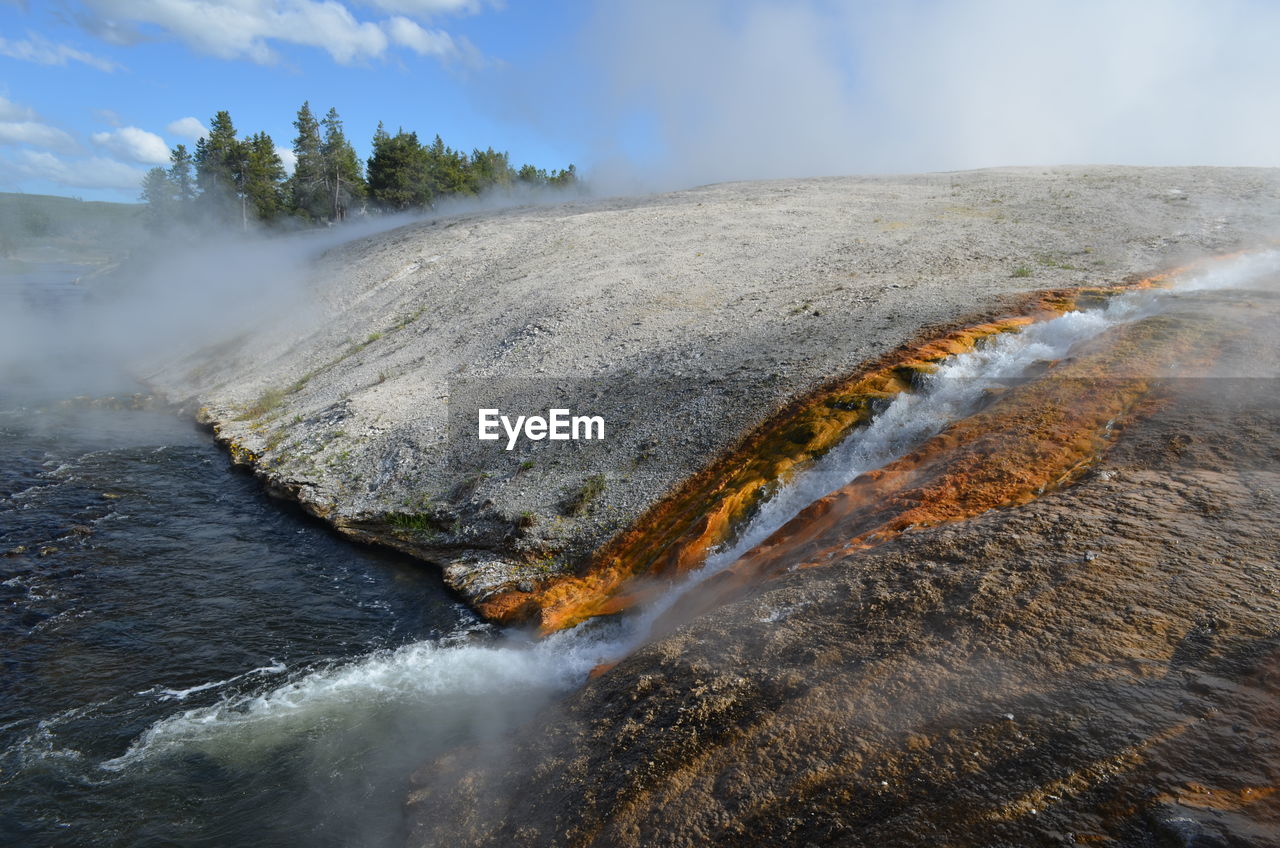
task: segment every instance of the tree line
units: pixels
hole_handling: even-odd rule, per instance
[[[161,230],[177,222],[205,222],[214,220],[247,228],[252,221],[269,224],[337,222],[356,212],[413,210],[431,207],[439,198],[474,195],[495,187],[566,187],[578,182],[575,166],[551,172],[528,164],[513,169],[506,152],[476,149],[469,153],[446,146],[438,134],[430,144],[423,144],[415,133],[400,129],[392,136],[380,121],[372,141],[372,155],[363,163],[345,136],[342,119],[332,107],[322,120],[315,117],[308,102],[302,104],[293,125],[297,133],[292,148],[296,163],[290,176],[270,135],[262,131],[240,139],[228,111],[219,111],[211,120],[208,133],[198,141],[193,152],[180,143],[171,150],[169,168],[153,167],[144,177],[141,199],[146,202],[149,222]]]

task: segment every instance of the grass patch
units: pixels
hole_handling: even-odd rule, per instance
[[[564,512],[568,515],[577,516],[586,512],[589,507],[604,491],[606,487],[606,481],[603,474],[595,474],[588,478],[566,503]]]
[[[394,326],[393,330],[400,330],[412,323],[422,316],[426,312],[426,307],[419,307],[418,309],[401,317]]]
[[[1073,271],[1082,270],[1077,267],[1070,264],[1063,259],[1051,256],[1043,256],[1039,258],[1040,265],[1050,268],[1055,268],[1063,270]]]
[[[1032,276],[1032,271],[1027,265],[1020,265],[1012,271],[1010,276],[1014,278],[1026,278]]]
[[[286,396],[286,391],[279,389],[270,389],[265,392],[238,416],[236,420],[249,420],[262,417],[278,409]]]
[[[458,482],[450,492],[450,496],[455,500],[460,500],[468,498],[474,495],[480,484],[492,476],[488,471],[479,471],[467,476]]]
[[[428,534],[435,537],[439,532],[439,521],[433,515],[424,513],[400,513],[389,513],[385,519],[388,525],[396,529]]]
[[[284,441],[286,433],[285,429],[281,428],[273,431],[268,437],[266,441],[266,449],[269,453],[275,451]]]
[[[345,358],[360,352],[383,337],[383,333],[379,332],[373,332],[363,342],[349,342],[349,346],[345,354],[341,356],[331,364],[335,364]]]

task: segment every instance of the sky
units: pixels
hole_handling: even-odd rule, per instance
[[[164,164],[173,144],[193,145],[215,111],[226,108],[242,135],[266,130],[284,152],[292,145],[292,119],[304,99],[319,113],[336,106],[358,151],[365,156],[378,120],[465,149],[490,146],[511,152],[512,161],[559,169],[572,162],[605,191],[646,191],[722,180],[1076,163],[1280,165],[1280,3],[1263,0],[899,0],[895,2],[798,0],[227,0],[0,0],[0,190],[133,201],[146,168]]]

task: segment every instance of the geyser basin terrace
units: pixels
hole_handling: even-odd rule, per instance
[[[448,583],[489,619],[537,624],[543,639],[514,628],[492,641],[418,642],[162,720],[143,731],[116,766],[240,756],[242,738],[256,752],[373,714],[391,725],[444,712],[451,730],[422,756],[411,807],[414,844],[741,844],[758,833],[779,844],[882,836],[885,844],[915,845],[942,831],[981,845],[994,821],[1014,844],[1031,844],[1041,810],[1055,809],[1060,829],[1100,834],[1173,828],[1193,791],[1266,794],[1267,775],[1178,770],[1172,783],[1143,776],[1185,754],[1158,747],[1184,737],[1201,763],[1206,741],[1185,734],[1202,713],[1151,718],[1189,692],[1168,660],[1251,687],[1271,608],[1220,609],[1237,584],[1208,568],[1162,602],[1160,564],[1216,557],[1268,582],[1268,500],[1231,541],[1194,487],[1221,485],[1232,504],[1272,483],[1204,464],[1175,479],[1154,459],[1127,478],[1112,465],[1130,434],[1181,453],[1219,433],[1196,390],[1160,382],[1167,368],[1224,368],[1231,378],[1273,370],[1274,353],[1256,332],[1275,320],[1272,295],[1251,288],[1273,271],[1270,252],[1228,257],[1280,230],[1268,204],[1239,200],[1276,191],[1276,173],[1244,170],[1080,168],[716,186],[642,201],[603,201],[422,223],[333,250],[315,270],[320,315],[190,355],[153,379],[211,423],[219,438],[269,486],[353,537],[390,545],[441,566]],[[610,423],[589,451],[545,440],[490,444],[494,465],[460,460],[449,437],[456,405],[467,406],[466,437],[476,444],[476,408],[590,410]],[[1192,598],[1206,598],[1244,636],[1226,655],[1199,648]],[[1125,799],[1156,786],[1163,804],[1095,821],[1108,774],[1123,774]],[[1129,585],[1127,561],[1141,563],[1151,587]],[[1242,292],[1208,292],[1218,268]],[[1055,591],[1065,606],[1051,615],[1035,599]],[[1158,623],[1134,616],[1123,604],[1159,610]],[[501,404],[473,405],[475,381]],[[478,755],[498,740],[503,762]],[[1136,673],[1136,689],[1108,681]]]
[[[155,385],[200,413],[267,484],[354,536],[390,544],[440,565],[452,587],[477,606],[582,568],[599,548],[789,403],[912,342],[1025,313],[1027,292],[1114,284],[1192,259],[1264,242],[1278,228],[1270,205],[1277,174],[1261,169],[1146,169],[1094,167],[998,170],[937,175],[727,184],[643,199],[586,202],[458,217],[413,225],[329,252],[309,286],[320,313],[281,328],[277,322],[227,348],[199,352],[152,377]],[[509,409],[584,408],[612,423],[607,438],[589,455],[519,446],[505,466],[454,464],[448,438],[450,387],[463,376],[499,387]]]

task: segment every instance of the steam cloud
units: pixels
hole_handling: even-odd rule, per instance
[[[993,166],[1101,163],[1164,165],[1280,165],[1280,101],[1272,95],[1280,58],[1269,42],[1280,26],[1280,7],[1267,3],[1160,0],[1115,3],[1093,0],[910,2],[888,4],[819,2],[682,3],[671,0],[629,0],[603,5],[582,30],[577,66],[557,64],[558,83],[589,101],[588,118],[554,106],[540,117],[576,140],[593,135],[597,142],[592,178],[619,191],[644,185],[671,188],[721,180],[962,169]]]
[[[301,332],[326,309],[315,261],[327,250],[357,239],[435,217],[563,202],[579,196],[573,191],[518,186],[477,197],[442,199],[431,212],[371,216],[331,228],[287,234],[204,224],[198,233],[181,229],[165,239],[136,232],[129,259],[101,278],[84,280],[82,286],[62,287],[60,293],[44,294],[42,285],[0,285],[0,394],[0,407],[12,396],[33,400],[119,392],[135,389],[132,377],[144,377],[206,346],[232,342],[241,332]]]

